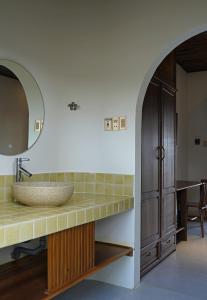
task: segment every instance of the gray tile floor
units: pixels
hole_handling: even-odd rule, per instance
[[[87,280],[84,281],[74,287],[56,298],[56,300],[118,300],[152,300],[201,300],[207,299],[207,236],[203,239],[200,238],[200,227],[195,223],[189,224],[188,237],[189,237],[188,242],[182,242],[178,244],[177,251],[146,275],[142,280],[140,287],[134,290],[130,290],[123,288],[95,281]],[[206,234],[207,232],[207,223],[206,225]]]

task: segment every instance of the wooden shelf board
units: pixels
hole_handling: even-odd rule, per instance
[[[51,295],[46,295],[47,281],[47,250],[37,255],[33,256],[28,256],[21,259],[17,261],[11,262],[0,266],[0,300],[17,300],[28,299],[32,300],[43,299],[51,299],[55,296],[66,290],[70,287],[76,284],[81,281],[88,276],[91,275],[116,260],[125,255],[132,256],[133,252],[133,248],[117,245],[100,242],[95,242],[95,267],[85,274],[73,282],[71,282],[65,286],[65,287]]]
[[[133,254],[133,249],[130,247],[128,247],[120,245],[115,244],[107,243],[96,241],[95,252],[95,264],[96,268],[101,268],[114,261],[118,259],[123,256],[132,256]]]
[[[114,261],[117,260],[123,256],[132,256],[133,254],[133,248],[115,244],[114,244],[96,241],[95,244],[95,265],[92,269],[75,280],[74,281],[67,284],[62,288],[59,290],[47,295],[42,299],[46,300],[53,299],[53,297],[67,290],[89,276],[95,273],[108,265]]]
[[[11,300],[13,299],[18,300],[27,299],[34,300],[41,299],[44,295],[47,285],[47,255],[46,250],[40,254],[33,256],[28,256],[16,261],[10,262],[0,266],[0,300]]]

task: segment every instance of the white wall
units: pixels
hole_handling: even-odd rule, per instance
[[[207,139],[207,71],[187,73],[177,64],[177,93],[176,95],[177,99],[178,125],[178,134],[177,157],[177,179],[199,180],[207,177],[207,148],[204,144]],[[199,137],[201,142],[200,145],[195,145],[195,137]]]
[[[188,74],[188,129],[189,127],[188,134],[188,177],[192,180],[199,180],[202,178],[207,178],[207,145],[204,146],[203,142],[207,140],[207,72],[197,72]],[[194,142],[195,137],[200,137],[201,141],[201,145],[195,145]]]
[[[146,88],[154,70],[169,51],[186,38],[203,30],[207,30],[207,20],[206,16],[207,2],[202,0],[165,1],[161,0],[130,1],[118,0],[107,1],[101,0],[69,0],[48,0],[42,1],[21,0],[17,1],[1,1],[0,20],[0,58],[11,58],[26,67],[33,75],[40,87],[45,101],[46,117],[44,130],[37,144],[23,156],[30,156],[32,161],[28,165],[32,172],[59,171],[65,170],[106,172],[134,174],[136,165],[136,219],[131,215],[129,231],[135,229],[135,284],[139,279],[140,206],[141,158],[141,134],[142,104]],[[128,130],[124,132],[112,133],[103,131],[103,118],[114,115],[126,115],[128,119]],[[13,172],[13,158],[0,156],[0,174],[9,174]],[[71,113],[66,105],[73,100],[77,101],[81,108],[78,112]],[[135,135],[136,137],[136,161],[135,158]]]
[[[177,39],[188,32],[193,31],[195,27],[203,25],[205,18],[205,2],[183,1],[176,13],[176,20],[173,12],[177,4],[169,1],[144,1],[101,1],[89,0],[86,5],[84,1],[48,1],[29,1],[21,0],[17,2],[2,2],[2,8],[0,14],[0,34],[1,40],[0,57],[13,59],[25,66],[33,75],[39,84],[45,100],[46,112],[46,122],[44,132],[37,145],[25,154],[31,157],[30,169],[34,172],[64,170],[80,170],[135,174],[135,109],[140,86],[147,71],[158,58]],[[128,119],[128,131],[115,133],[103,131],[103,117],[115,115],[126,115]],[[2,174],[13,172],[13,160],[1,157],[0,161]],[[80,111],[71,113],[66,105],[74,99],[81,105]],[[184,18],[187,4],[188,8],[188,17]],[[140,107],[138,117],[141,121]],[[150,25],[145,20],[150,20]]]
[[[207,140],[207,72],[199,72],[187,73],[179,66],[177,66],[177,110],[179,118],[178,127],[177,165],[177,179],[184,179],[199,181],[203,178],[207,178],[207,145],[204,145]],[[188,199],[194,201],[199,201],[199,188],[188,191]],[[200,145],[195,145],[195,137],[199,137],[201,142]]]
[[[112,243],[116,243],[121,245],[130,246],[134,248],[134,211],[129,211],[121,215],[112,216],[112,217],[105,219],[96,222],[96,241],[102,241]],[[124,257],[108,266],[91,277],[93,279],[102,281],[121,286],[128,288],[134,288],[134,271],[136,267],[134,263],[134,257]]]

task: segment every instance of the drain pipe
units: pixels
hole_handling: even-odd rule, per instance
[[[11,255],[12,258],[16,260],[16,259],[20,258],[21,254],[34,255],[38,254],[46,248],[46,237],[41,237],[39,240],[39,246],[38,246],[35,248],[30,248],[19,246],[15,247],[12,252]]]

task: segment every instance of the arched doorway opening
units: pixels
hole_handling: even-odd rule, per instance
[[[173,166],[175,163],[175,153],[179,145],[174,144],[174,149],[172,146],[173,141],[177,141],[177,127],[175,106],[172,105],[175,91],[172,82],[169,82],[169,77],[162,78],[157,70],[149,83],[145,97],[149,102],[147,108],[144,101],[143,108],[144,113],[148,114],[148,119],[152,123],[147,127],[144,123],[147,119],[147,117],[143,117],[142,124],[145,129],[142,133],[142,147],[144,144],[145,154],[148,151],[149,158],[154,156],[158,163],[156,167],[150,159],[143,164],[143,156],[142,159],[142,175],[144,170],[145,176],[149,178],[148,182],[145,182],[144,187],[149,190],[148,199],[152,200],[150,205],[150,200],[146,205],[144,214],[148,211],[148,216],[144,215],[144,219],[149,218],[152,222],[146,224],[145,231],[151,231],[151,238],[149,232],[144,234],[144,240],[143,249],[145,269],[149,269],[155,265],[158,261],[163,259],[172,252],[168,249],[175,247],[175,234],[176,228],[173,229],[173,225],[176,226],[176,212],[172,210],[177,206],[172,204],[175,203],[175,195],[176,191],[170,181],[174,179],[178,176],[184,176],[185,173],[179,164],[179,172],[173,174]],[[184,76],[179,68],[188,69],[186,73],[206,71],[207,68],[202,61],[200,64],[198,58],[196,64],[196,68],[189,62],[189,58],[184,59],[185,54],[179,62],[177,51],[176,62],[180,64],[177,68],[180,77]],[[166,208],[170,201],[170,209],[164,213],[163,219],[160,224],[158,219],[152,219],[156,213],[159,217]],[[166,186],[162,186],[161,196],[156,194],[163,182],[166,182]],[[194,140],[195,144],[201,139],[196,135]],[[180,58],[185,49],[180,46]],[[192,81],[194,76],[188,79],[188,86]],[[181,153],[179,153],[181,163],[186,156],[181,157]],[[206,32],[204,32],[196,38],[198,38],[206,35]],[[202,146],[205,147],[205,136],[202,141]],[[142,191],[147,199],[146,193],[142,185]],[[165,252],[165,257],[161,257],[163,249]],[[199,107],[198,114],[202,112],[202,107]],[[156,238],[158,242],[155,246],[156,234],[160,237]],[[153,177],[157,170],[157,178]],[[198,76],[197,80],[201,80],[201,76]],[[158,146],[155,146],[156,140],[158,141]],[[189,176],[190,172],[186,172],[186,176]],[[148,138],[148,147],[145,139]],[[183,115],[181,115],[181,121],[183,121]],[[201,173],[205,175],[205,169]],[[168,68],[172,75],[173,71]],[[194,131],[190,138],[195,135]],[[155,189],[151,188],[154,183]],[[191,85],[188,92],[192,90]],[[188,46],[190,48],[191,39]],[[164,91],[168,95],[163,95]],[[198,121],[198,116],[194,121]],[[159,258],[156,263],[157,255]],[[184,67],[184,61],[187,66]],[[191,169],[196,167],[192,165]],[[162,225],[165,221],[167,224]],[[169,189],[165,192],[165,188]],[[171,57],[172,52],[168,57]],[[202,129],[199,126],[198,130]],[[198,89],[199,84],[196,85]],[[198,142],[200,146],[201,141]],[[166,197],[163,196],[165,193]],[[174,233],[170,236],[173,231]],[[149,137],[151,133],[151,138]],[[169,144],[171,148],[169,149]],[[143,174],[142,181],[143,183]],[[150,183],[151,178],[152,182]]]

